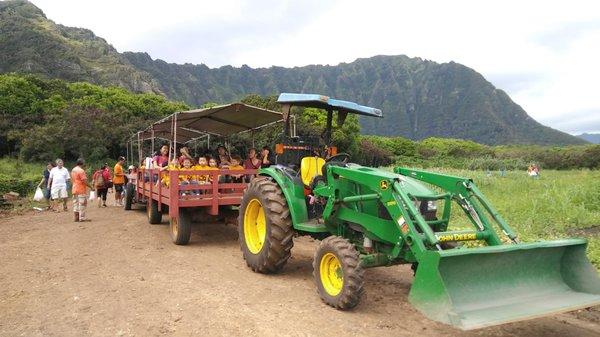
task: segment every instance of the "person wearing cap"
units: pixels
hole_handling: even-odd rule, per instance
[[[125,162],[125,157],[120,156],[117,162],[114,167],[114,174],[113,181],[115,193],[115,206],[123,206],[122,201],[122,195],[123,189],[125,182],[125,175],[123,165]]]
[[[128,168],[128,170],[126,176],[127,180],[127,184],[129,184],[136,185],[138,176],[137,175],[138,173],[136,168],[134,165],[130,165]]]

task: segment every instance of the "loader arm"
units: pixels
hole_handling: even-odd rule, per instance
[[[476,186],[471,179],[449,175],[411,169],[396,167],[393,172],[406,176],[411,177],[438,187],[448,192],[461,206],[471,221],[478,223],[478,216],[483,228],[488,231],[490,238],[487,244],[494,245],[501,244],[501,240],[493,230],[492,225],[483,211],[484,208],[487,212],[501,229],[503,234],[510,238],[513,242],[518,243],[518,238],[514,231],[494,208],[481,192]],[[476,210],[477,216],[469,211],[471,207]]]

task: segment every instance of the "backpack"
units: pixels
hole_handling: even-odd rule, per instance
[[[95,186],[93,187],[98,188],[104,188],[105,184],[104,178],[102,173],[101,171],[97,171],[96,173]]]

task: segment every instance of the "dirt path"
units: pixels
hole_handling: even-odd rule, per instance
[[[366,289],[367,295],[358,307],[350,312],[339,312],[321,303],[313,284],[311,262],[316,243],[307,238],[296,239],[292,257],[282,274],[269,276],[253,273],[245,265],[238,247],[236,227],[230,225],[216,224],[196,224],[190,246],[176,246],[171,243],[165,225],[148,225],[144,211],[126,212],[119,208],[99,209],[93,207],[89,213],[92,222],[78,223],[71,222],[71,213],[52,214],[40,213],[1,219],[0,228],[0,336],[159,336],[163,335],[244,336],[539,336],[600,336],[599,310],[595,309],[468,332],[463,332],[426,319],[406,301],[412,277],[410,270],[403,266],[367,270]]]

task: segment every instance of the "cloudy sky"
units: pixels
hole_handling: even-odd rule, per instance
[[[504,90],[534,118],[546,125],[571,133],[600,132],[600,2],[596,1],[451,1],[380,1],[376,0],[318,1],[254,0],[184,1],[129,1],[33,0],[53,21],[66,25],[89,28],[121,51],[146,51],[153,57],[176,63],[204,63],[211,67],[246,64],[252,67],[296,66],[350,62],[360,57],[403,54],[441,62],[455,61],[475,69],[498,87]]]

